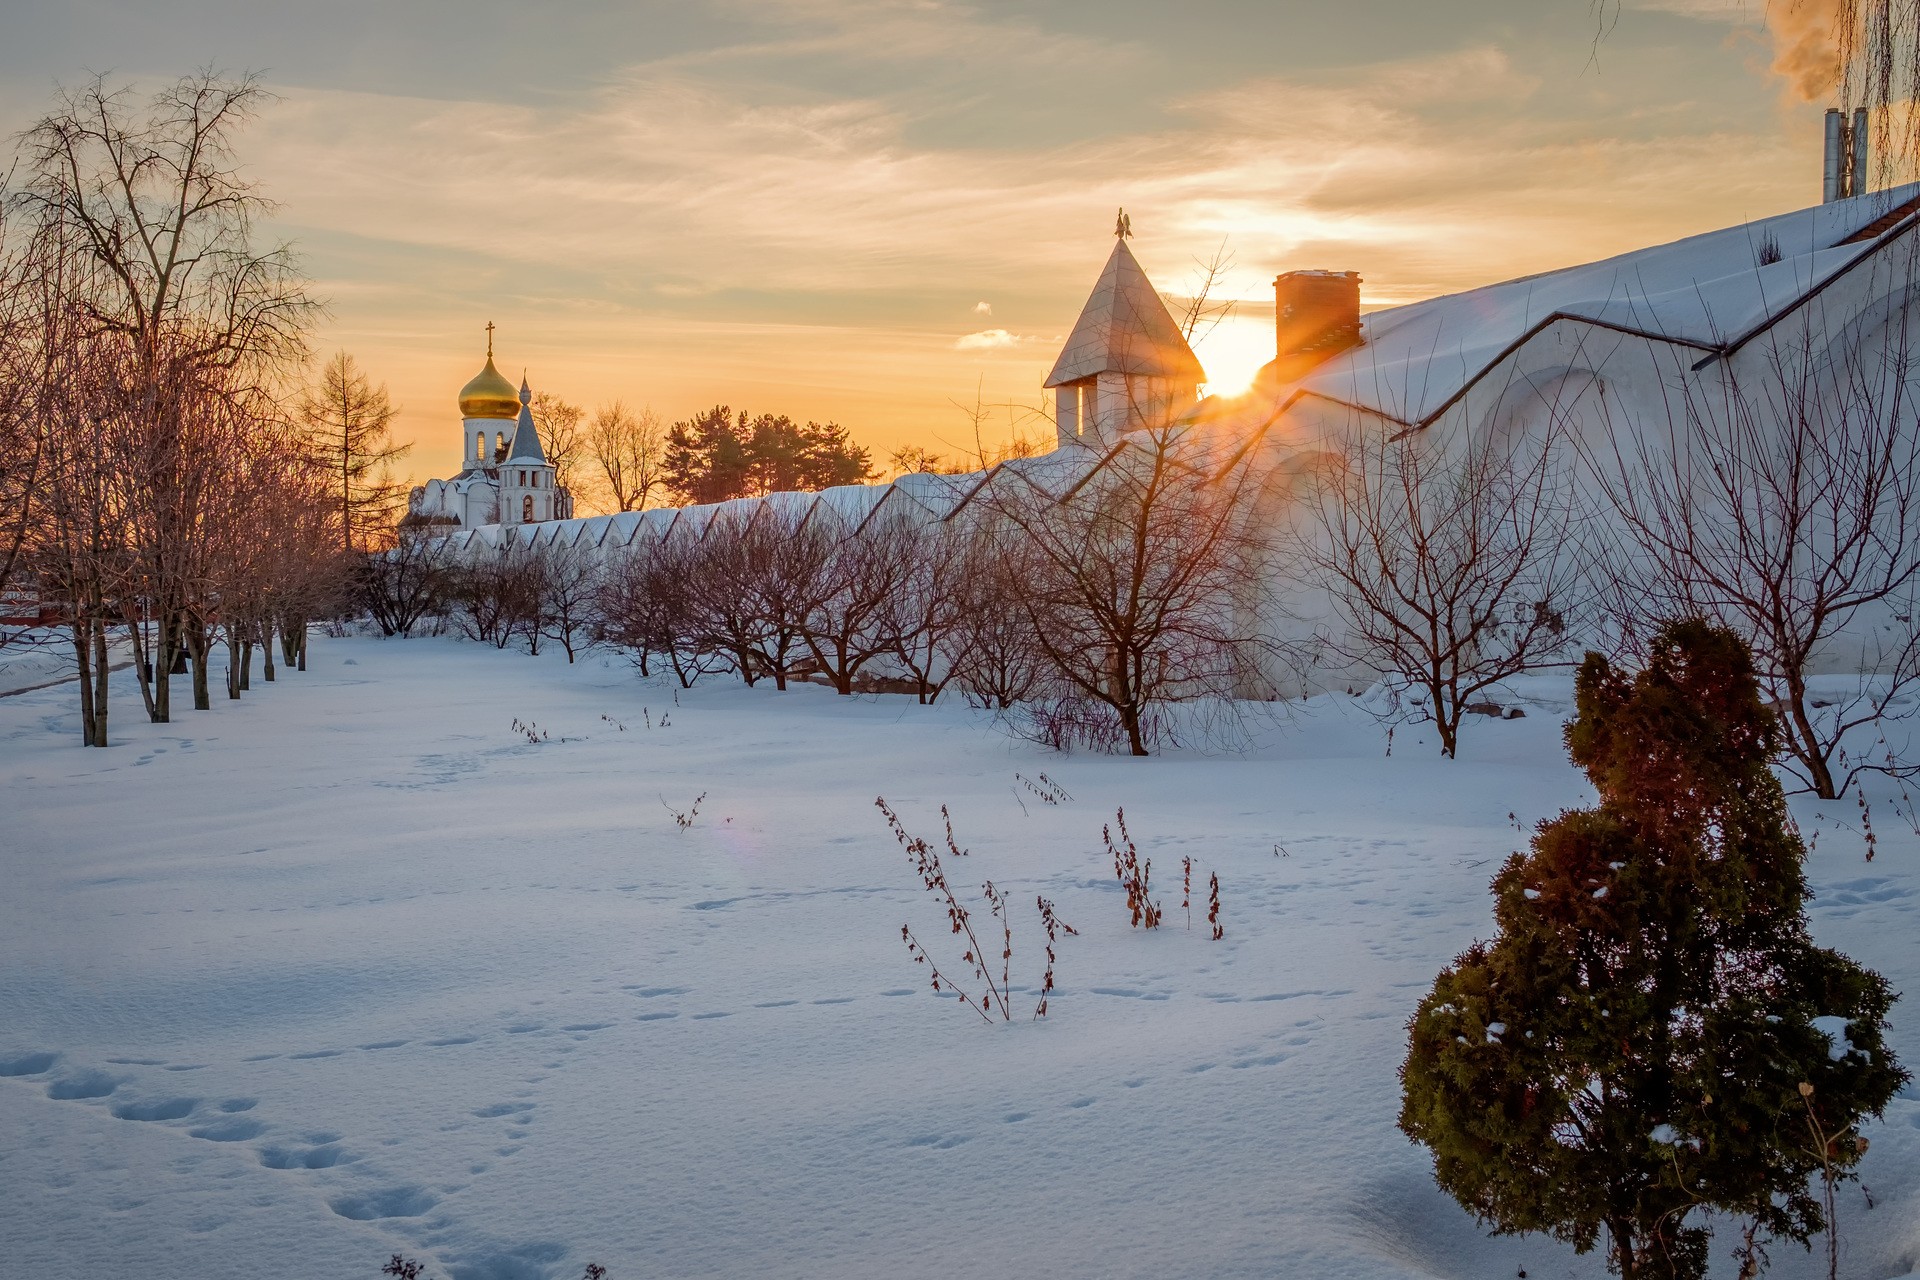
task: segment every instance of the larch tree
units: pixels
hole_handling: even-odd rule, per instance
[[[395,443],[390,436],[395,413],[385,384],[375,386],[350,353],[340,351],[330,358],[299,403],[308,451],[326,471],[338,517],[341,549],[348,553],[383,546],[400,514],[406,486],[392,478],[392,465],[412,449],[410,444]]]

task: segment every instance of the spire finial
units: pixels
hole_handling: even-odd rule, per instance
[[[493,335],[495,328],[495,324],[490,320],[485,327],[487,334],[487,357],[490,361],[493,357]]]
[[[1132,235],[1130,219],[1122,207],[1117,213],[1115,231],[1116,237],[1124,240]]]

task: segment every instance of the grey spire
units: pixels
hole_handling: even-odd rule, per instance
[[[521,407],[517,421],[516,430],[508,451],[508,461],[521,460],[547,462],[530,407],[532,394],[524,373],[519,396]]]
[[[1123,213],[1116,229],[1117,242],[1045,385],[1051,387],[1108,372],[1204,381],[1204,372],[1169,311],[1129,249],[1126,234],[1130,229]]]

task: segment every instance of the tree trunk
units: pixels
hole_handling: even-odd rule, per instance
[[[289,666],[295,665],[298,657],[298,636],[291,619],[283,619],[281,625],[281,643],[284,662]]]
[[[1789,713],[1789,741],[1793,752],[1806,767],[1817,798],[1832,800],[1838,798],[1834,776],[1828,762],[1819,752],[1817,733],[1806,708],[1806,693],[1798,681],[1790,682]]]
[[[71,624],[77,669],[80,698],[83,746],[95,746],[96,721],[94,711],[94,690],[90,668],[92,647],[88,620],[77,613]]]
[[[296,670],[304,673],[307,669],[308,647],[307,621],[303,617],[299,625],[297,647],[297,663]]]
[[[263,677],[266,682],[275,682],[276,672],[274,661],[274,620],[270,617],[263,622],[260,644],[263,662]]]
[[[94,679],[96,684],[94,699],[94,745],[103,748],[108,745],[109,661],[107,630],[103,617],[94,622]]]
[[[1632,1224],[1625,1219],[1610,1219],[1607,1223],[1613,1254],[1613,1259],[1621,1280],[1636,1280],[1641,1275],[1636,1252]]]
[[[211,638],[199,622],[191,621],[185,626],[185,642],[191,656],[193,706],[195,710],[210,711],[211,705],[208,665],[211,648]]]
[[[251,664],[254,645],[254,641],[250,638],[243,637],[240,642],[240,657],[238,679],[238,686],[241,691],[251,691]]]

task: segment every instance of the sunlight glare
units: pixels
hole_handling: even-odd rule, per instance
[[[1244,392],[1252,383],[1260,368],[1274,358],[1274,328],[1270,317],[1237,314],[1225,317],[1193,345],[1207,375],[1203,388],[1204,394],[1230,396]]]

